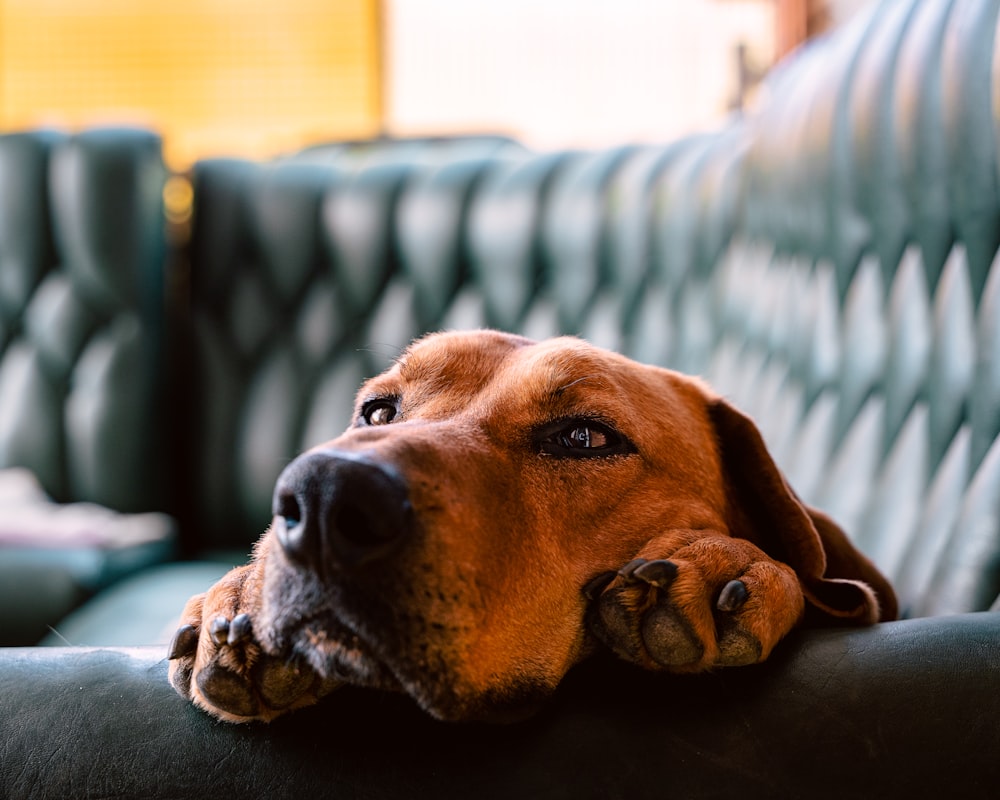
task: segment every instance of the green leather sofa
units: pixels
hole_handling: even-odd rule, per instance
[[[71,615],[46,620],[55,630],[41,646],[0,648],[0,795],[18,798],[131,796],[528,797],[994,797],[1000,774],[1000,612],[1000,477],[1000,1],[894,0],[872,4],[846,27],[793,55],[770,76],[757,108],[717,130],[662,146],[627,146],[596,152],[535,153],[502,138],[331,144],[267,164],[217,159],[196,164],[190,241],[163,240],[156,188],[164,179],[153,138],[139,132],[95,132],[67,138],[38,133],[0,139],[0,288],[6,348],[0,367],[0,400],[10,395],[7,359],[27,346],[58,391],[23,407],[24,421],[12,425],[0,403],[0,462],[30,466],[57,501],[91,500],[121,512],[167,512],[177,531],[119,561],[99,584],[79,581]],[[803,498],[830,511],[895,581],[905,619],[861,630],[796,631],[764,665],[681,679],[649,675],[601,658],[574,671],[548,708],[527,722],[505,727],[446,725],[427,718],[405,698],[344,689],[318,706],[258,727],[221,725],[187,704],[166,684],[165,641],[181,603],[245,555],[269,519],[270,485],[291,456],[345,427],[354,388],[423,331],[488,325],[539,336],[571,331],[645,361],[702,374],[757,419],[779,463]],[[122,317],[148,351],[106,385],[84,378],[84,352]],[[76,316],[32,324],[26,299],[54,280]],[[41,591],[1,589],[3,630]],[[105,410],[82,419],[71,411],[77,385],[98,387],[86,406]],[[45,447],[8,445],[30,429],[47,433]],[[90,461],[77,456],[80,441],[93,443]],[[129,292],[105,293],[91,287],[127,285]]]
[[[164,230],[161,195],[165,176],[158,136],[143,131],[99,130],[68,137],[50,130],[0,136],[0,466],[25,468],[31,472],[0,480],[0,644],[34,644],[74,606],[138,568],[160,561],[175,551],[176,532],[172,521],[156,515],[135,516],[125,527],[96,508],[130,512],[164,511],[168,508],[166,463],[159,457],[169,439],[162,396],[167,383],[164,287]],[[47,498],[60,502],[77,501],[74,507],[45,515]],[[29,522],[40,535],[22,536]]]

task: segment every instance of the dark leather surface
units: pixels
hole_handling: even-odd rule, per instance
[[[589,664],[572,673],[553,701],[533,719],[507,727],[435,723],[404,698],[350,689],[340,690],[320,706],[295,713],[268,725],[236,726],[215,722],[178,697],[167,684],[160,650],[0,649],[0,796],[14,798],[151,797],[264,797],[691,798],[994,797],[1000,774],[1000,614],[979,614],[891,623],[871,629],[801,633],[785,642],[766,665],[693,678],[657,676],[615,663]]]

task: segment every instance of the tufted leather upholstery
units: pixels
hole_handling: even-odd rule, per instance
[[[1000,589],[997,572],[982,567],[999,552],[1000,536],[993,506],[1000,490],[999,397],[990,386],[997,367],[995,303],[1000,225],[996,133],[990,112],[997,3],[876,3],[842,35],[809,50],[777,77],[773,98],[750,123],[751,144],[747,156],[746,221],[720,269],[718,300],[724,307],[712,377],[750,411],[766,419],[772,444],[804,496],[841,518],[860,543],[897,582],[907,614],[933,614],[988,608]],[[760,195],[763,213],[750,213]],[[784,413],[765,414],[777,405]]]
[[[48,131],[0,135],[0,467],[26,467],[34,473],[46,495],[58,501],[86,501],[128,512],[166,509],[168,502],[160,396],[165,387],[162,186],[165,175],[157,136],[137,130],[97,130],[71,136]],[[0,643],[34,643],[57,621],[92,593],[140,567],[164,559],[172,550],[169,521],[147,515],[129,528],[129,536],[105,537],[105,545],[78,544],[56,549],[36,539],[0,548],[0,606],[13,610],[0,616]],[[87,509],[45,515],[52,533],[79,527]],[[0,528],[17,533],[24,520],[23,511],[0,507]],[[36,533],[44,508],[38,507],[34,516]]]
[[[69,137],[49,132],[0,135],[0,467],[23,466],[32,469],[50,494],[60,500],[89,500],[122,510],[147,510],[164,505],[157,447],[162,445],[156,399],[163,377],[163,249],[161,192],[164,175],[158,137],[141,131],[100,130]]]

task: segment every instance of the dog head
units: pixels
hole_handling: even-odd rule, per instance
[[[538,343],[512,335],[486,332],[435,334],[413,344],[392,368],[360,389],[352,425],[343,435],[300,456],[281,474],[274,493],[274,523],[259,545],[258,558],[266,558],[262,612],[255,623],[257,634],[270,648],[304,658],[318,671],[361,685],[404,690],[435,716],[452,720],[516,715],[551,693],[567,670],[596,646],[584,623],[588,603],[582,588],[597,575],[623,567],[657,532],[675,528],[723,530],[768,546],[803,575],[807,598],[830,615],[871,616],[871,598],[852,581],[827,581],[826,536],[839,548],[839,530],[819,531],[815,519],[784,484],[752,425],[694,379],[636,362],[566,337]],[[775,525],[793,528],[787,537],[773,530]]]

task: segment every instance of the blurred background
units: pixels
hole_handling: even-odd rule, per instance
[[[754,87],[773,63],[806,39],[840,23],[865,4],[862,0],[509,0],[500,3],[439,0],[0,0],[0,131],[45,125],[74,129],[99,124],[139,124],[162,133],[170,166],[181,170],[198,158],[222,154],[261,158],[323,141],[390,135],[497,133],[512,136],[535,148],[597,147],[622,142],[665,141],[713,124],[752,101]]]

